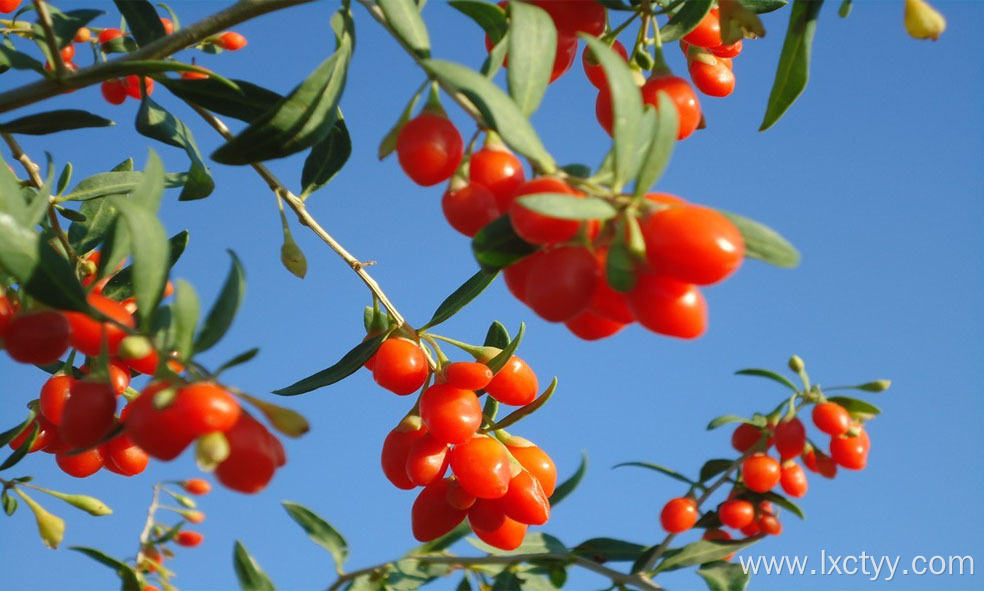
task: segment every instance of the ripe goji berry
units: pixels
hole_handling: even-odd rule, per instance
[[[804,464],[808,469],[829,479],[833,479],[836,475],[837,469],[837,463],[827,455],[820,451],[808,445],[802,456]]]
[[[805,429],[801,421],[798,418],[794,417],[788,420],[781,421],[776,426],[774,432],[774,440],[776,449],[783,460],[797,457],[802,453],[806,443],[806,434]]]
[[[660,515],[660,521],[663,528],[670,533],[679,533],[691,529],[696,523],[699,516],[695,500],[689,497],[681,497],[672,499],[664,505]]]
[[[746,487],[753,491],[763,493],[771,490],[778,484],[781,478],[781,471],[779,461],[769,456],[761,453],[752,455],[744,460],[741,467],[742,478]]]
[[[541,317],[552,322],[561,322],[571,319],[586,309],[593,297],[598,281],[602,280],[595,256],[584,246],[563,246],[543,252],[530,270],[527,282],[525,302]]]
[[[410,481],[416,486],[426,486],[439,479],[444,478],[449,462],[449,445],[427,434],[414,442],[409,449],[405,466],[405,472]]]
[[[528,526],[512,519],[505,515],[502,524],[497,528],[489,530],[478,528],[472,525],[473,530],[477,537],[486,543],[499,549],[509,551],[518,548],[522,543],[527,532]]]
[[[539,258],[543,255],[543,251],[537,251],[506,267],[503,273],[506,285],[512,295],[520,301],[525,303],[526,299],[526,287],[528,282],[530,270]]]
[[[187,492],[194,495],[203,495],[208,494],[211,490],[211,484],[206,480],[199,478],[192,479],[189,479],[182,482],[182,488]]]
[[[47,448],[57,437],[56,427],[42,416],[35,418],[15,437],[8,444],[11,449],[16,450],[20,448],[26,442],[28,437],[33,433],[35,426],[38,426],[38,433],[27,452],[32,453]]]
[[[106,349],[110,355],[114,355],[118,352],[120,343],[127,335],[126,331],[118,325],[133,328],[135,323],[131,314],[119,303],[95,292],[90,292],[87,297],[87,301],[94,309],[114,322],[100,320],[80,312],[64,312],[65,316],[71,326],[71,340],[73,346],[87,355],[95,357],[99,355],[105,342]]]
[[[144,95],[144,91],[141,82],[142,79],[146,87],[146,96],[152,95],[154,88],[154,78],[142,77],[135,75],[130,75],[124,78],[123,83],[124,89],[129,97],[140,100]]]
[[[483,186],[474,181],[456,189],[448,189],[442,197],[441,206],[446,219],[452,228],[464,235],[470,237],[474,237],[480,229],[501,215],[493,193]]]
[[[732,536],[726,531],[719,529],[707,529],[702,536],[702,540],[719,541],[727,541],[732,539]],[[731,553],[721,558],[721,560],[730,561],[735,555],[735,553]]]
[[[2,339],[7,329],[15,314],[15,309],[7,297],[3,293],[0,289],[0,339]]]
[[[683,282],[668,276],[642,272],[638,275],[636,285],[627,295],[629,306],[637,321],[646,328],[657,333],[680,338],[691,339],[699,337],[707,330],[707,309],[704,297],[695,285]]]
[[[548,521],[550,513],[550,504],[547,496],[538,480],[526,470],[522,470],[509,481],[507,493],[500,499],[500,504],[506,516],[519,522],[530,525],[542,525]]]
[[[534,0],[533,4],[545,10],[552,18],[559,35],[573,37],[580,33],[585,33],[597,37],[604,33],[606,22],[606,12],[604,7],[593,0],[574,2],[568,2],[553,0]]]
[[[736,79],[732,70],[724,60],[715,58],[712,64],[699,59],[695,59],[691,61],[688,68],[692,80],[697,89],[707,95],[715,97],[724,97],[729,95],[734,91]]]
[[[106,468],[128,477],[144,472],[149,462],[149,457],[147,453],[133,442],[129,436],[122,434],[112,439],[104,445],[102,450]]]
[[[476,362],[455,362],[445,366],[444,371],[446,382],[453,387],[469,390],[480,390],[485,388],[492,381],[494,374],[488,366],[482,363]]]
[[[105,44],[114,39],[125,36],[121,30],[113,28],[107,28],[100,32],[98,36],[98,42],[101,44]]]
[[[74,382],[71,386],[69,396],[65,403],[59,426],[59,435],[62,442],[71,450],[90,447],[100,441],[108,434],[115,424],[116,397],[111,385],[105,382],[82,379]]]
[[[740,54],[742,50],[742,40],[740,39],[734,43],[726,45],[723,44],[709,49],[716,56],[722,58],[733,58]]]
[[[203,534],[193,531],[184,530],[176,533],[175,540],[176,544],[185,547],[195,547],[201,544],[204,538]]]
[[[127,90],[122,81],[115,79],[102,82],[100,88],[103,98],[109,103],[113,105],[119,105],[126,101],[127,94]]]
[[[403,419],[387,436],[384,441],[381,454],[381,464],[384,475],[395,486],[400,489],[407,490],[414,488],[415,484],[410,479],[407,472],[407,460],[410,450],[414,443],[424,437],[427,433],[419,416],[410,416]]]
[[[734,431],[731,438],[731,443],[734,449],[742,453],[745,453],[758,443],[762,438],[762,431],[753,425],[746,423],[741,423]]]
[[[757,522],[758,529],[763,533],[770,535],[779,535],[782,531],[782,526],[778,519],[773,515],[766,513],[759,518]]]
[[[691,135],[699,126],[701,118],[701,109],[699,101],[691,85],[685,80],[676,76],[651,76],[641,88],[643,102],[658,109],[658,91],[665,91],[673,101],[677,109],[679,123],[677,140],[681,140]]]
[[[719,12],[717,8],[713,8],[704,17],[693,30],[683,37],[683,41],[687,43],[698,47],[709,48],[720,46],[722,43],[720,27]]]
[[[469,440],[481,425],[482,417],[482,409],[477,397],[473,391],[456,388],[446,384],[436,384],[429,387],[420,398],[420,415],[429,433],[438,440],[451,444],[463,443]]]
[[[511,471],[510,455],[505,446],[495,439],[488,436],[477,436],[465,442],[455,445],[450,452],[450,467],[461,487],[477,498],[493,499],[505,496],[512,476]]]
[[[41,311],[17,314],[10,322],[4,338],[4,345],[9,356],[17,362],[39,365],[46,365],[56,361],[69,349],[71,333],[69,322],[62,313],[53,311]]]
[[[808,487],[808,483],[805,473],[799,465],[791,460],[783,463],[781,470],[781,485],[784,491],[791,496],[796,497],[801,497],[806,494]]]
[[[530,403],[536,398],[538,387],[538,382],[535,372],[520,358],[513,355],[495,375],[485,389],[487,393],[501,403],[516,406],[522,406]]]
[[[653,272],[671,276],[684,282],[705,285],[716,283],[724,279],[738,269],[744,260],[744,241],[738,229],[725,216],[710,208],[691,205],[684,205],[655,211],[644,220],[642,230],[646,245],[646,255]]]
[[[224,433],[229,445],[229,456],[215,468],[216,479],[225,486],[234,490],[249,494],[257,493],[264,489],[271,480],[278,465],[278,452],[274,443],[275,437],[260,423],[247,412],[241,411],[234,425]]]
[[[406,123],[401,130],[397,138],[396,152],[401,166],[407,175],[416,183],[423,186],[431,186],[448,180],[460,164],[463,152],[463,141],[457,129],[446,117],[425,112]]]
[[[229,51],[235,51],[247,46],[247,39],[241,34],[232,31],[228,31],[221,34],[215,43],[222,48]]]
[[[448,487],[445,497],[446,496],[447,503],[456,509],[467,510],[471,508],[475,503],[477,498],[462,487],[455,477],[450,477]]]
[[[452,530],[463,521],[468,511],[452,507],[446,499],[449,483],[448,478],[437,481],[426,487],[420,492],[413,504],[411,511],[412,533],[419,542],[426,542],[439,538]]]
[[[847,432],[850,426],[850,415],[846,409],[837,403],[831,402],[823,402],[815,405],[812,414],[813,421],[819,430],[829,435],[836,437],[842,435]]]
[[[408,395],[422,387],[428,376],[429,368],[425,355],[419,345],[405,339],[394,338],[385,340],[374,355],[373,378],[378,385],[399,395]]]
[[[608,84],[607,77],[602,66],[597,61],[590,48],[585,48],[582,54],[582,63],[586,76],[591,84],[600,90],[604,90],[608,88]],[[617,40],[612,43],[611,47],[624,61],[628,62],[628,56],[627,51],[623,44]]]
[[[734,529],[740,529],[746,526],[753,521],[755,512],[754,507],[750,502],[742,499],[731,499],[722,503],[718,509],[718,519],[725,525]]]
[[[76,380],[72,376],[59,374],[48,379],[42,387],[39,396],[39,410],[42,416],[54,425],[60,425],[65,405],[70,393],[70,389],[72,385]]]
[[[584,310],[576,316],[564,322],[565,326],[576,336],[582,339],[590,341],[598,340],[612,336],[622,330],[626,325],[595,313],[590,310]]]
[[[499,212],[507,211],[516,191],[525,181],[525,173],[521,163],[516,156],[503,145],[487,145],[483,148],[471,154],[469,162],[469,176],[470,180],[488,189],[494,196]]]
[[[830,445],[830,456],[840,466],[853,470],[861,470],[866,466],[868,453],[870,448],[870,442],[865,431],[862,428],[856,436],[844,435],[837,437],[832,437]]]
[[[104,459],[101,448],[97,447],[77,453],[69,454],[59,451],[55,456],[56,462],[60,469],[69,475],[78,478],[85,478],[99,471],[104,466]]]
[[[160,18],[160,21],[166,34],[170,35],[174,31],[174,27],[173,23],[170,19],[166,18]]]
[[[548,497],[554,493],[557,479],[557,472],[555,464],[546,452],[525,438],[511,435],[505,442],[508,450],[524,469],[530,472],[540,483]]]

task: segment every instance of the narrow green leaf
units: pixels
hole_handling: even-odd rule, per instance
[[[514,411],[499,421],[495,423],[493,430],[502,429],[509,427],[513,425],[523,418],[537,411],[551,398],[555,391],[558,383],[557,379],[555,376],[544,392],[532,402]]]
[[[495,373],[501,370],[515,353],[525,334],[525,323],[521,322],[515,338],[493,358],[488,361],[486,365]]]
[[[725,540],[719,541],[703,540],[692,543],[682,547],[668,550],[664,553],[662,559],[653,572],[665,572],[722,559],[726,556],[751,545],[759,541],[763,536],[760,535],[737,540]]]
[[[472,241],[472,249],[475,256],[482,269],[488,272],[493,272],[502,269],[536,251],[537,247],[522,240],[515,232],[507,214],[491,222],[482,228],[475,236]]]
[[[758,426],[754,420],[747,419],[747,418],[735,415],[723,415],[711,420],[707,427],[707,430],[712,430],[728,424],[740,422],[753,425]]]
[[[27,54],[19,52],[14,48],[13,43],[0,43],[0,63],[3,63],[11,68],[18,70],[30,70],[43,74],[45,71],[42,63]]]
[[[69,310],[86,311],[88,308],[84,291],[76,277],[71,264],[54,250],[46,241],[42,241],[39,234],[20,225],[8,214],[0,212],[0,268],[17,279],[22,288],[30,295],[39,301],[55,308]]]
[[[680,8],[664,26],[660,28],[660,38],[665,43],[680,39],[696,28],[710,10],[713,4],[713,0],[689,0],[682,3]]]
[[[296,503],[285,501],[283,505],[292,519],[299,524],[313,541],[330,552],[333,557],[337,572],[341,572],[348,555],[348,548],[346,540],[338,531],[327,522],[309,509]]]
[[[172,308],[174,328],[174,340],[175,350],[185,358],[190,357],[193,350],[194,337],[199,316],[200,306],[199,298],[191,284],[186,281],[180,279],[176,282],[175,291],[175,300]]]
[[[188,156],[191,164],[179,200],[185,201],[204,198],[211,194],[215,186],[214,180],[199,151],[191,131],[183,122],[146,95],[142,100],[136,121],[136,128],[138,132],[147,137],[184,150]]]
[[[743,369],[735,372],[736,375],[753,376],[766,378],[772,380],[785,386],[794,392],[798,392],[797,386],[790,380],[784,376],[770,370],[754,368],[750,368],[748,369]]]
[[[483,344],[486,346],[495,347],[501,349],[505,348],[510,343],[510,337],[508,331],[504,325],[498,321],[494,321],[490,326],[488,330]]]
[[[0,466],[0,471],[10,468],[17,464],[26,454],[37,438],[40,430],[40,424],[36,422],[33,426],[32,430],[23,443],[8,456]]]
[[[257,356],[260,350],[259,348],[252,348],[236,356],[220,365],[216,370],[216,374],[223,372],[231,368],[245,363],[251,360]]]
[[[245,275],[241,264],[235,253],[230,250],[229,253],[232,259],[229,273],[217,299],[210,310],[194,344],[194,352],[203,352],[214,346],[225,334],[231,325],[242,301],[245,291]]]
[[[703,483],[716,476],[727,471],[734,464],[734,460],[724,459],[710,459],[701,467],[699,475],[699,481]]]
[[[327,136],[315,145],[304,162],[301,180],[302,188],[302,198],[323,187],[340,171],[350,156],[352,149],[351,139],[340,110],[338,110],[336,121]]]
[[[377,157],[381,161],[395,151],[398,137],[402,129],[411,118],[422,93],[425,89],[427,85],[424,85],[412,96],[405,106],[400,116],[394,125],[387,133],[381,141],[377,151]]]
[[[509,9],[510,17],[508,51],[512,57],[507,73],[508,91],[522,114],[528,116],[535,112],[541,101],[549,83],[557,46],[557,32],[551,17],[545,10],[532,4],[512,2]]]
[[[738,0],[741,5],[758,14],[768,13],[780,9],[788,4],[788,0]]]
[[[13,134],[34,135],[44,135],[69,130],[87,128],[114,126],[114,122],[83,110],[75,109],[66,109],[64,110],[49,111],[26,116],[4,123],[0,124],[0,131]]]
[[[615,162],[614,173],[614,185],[619,188],[634,177],[634,170],[638,165],[637,144],[650,141],[648,137],[639,138],[640,123],[643,116],[643,104],[640,90],[627,63],[603,41],[589,35],[580,35],[587,43],[594,56],[603,69],[607,77],[611,98],[613,117],[613,133]]]
[[[56,194],[60,195],[64,193],[71,181],[73,171],[73,167],[70,162],[66,162],[59,176],[56,186]]]
[[[505,10],[501,7],[495,4],[479,0],[451,0],[448,4],[469,17],[475,22],[487,33],[494,44],[498,44],[506,33],[508,26]]]
[[[443,83],[465,95],[479,111],[486,126],[497,132],[504,141],[515,151],[527,157],[544,173],[556,171],[556,164],[543,145],[530,122],[519,109],[514,101],[497,86],[483,75],[462,65],[442,60],[427,59],[422,62],[424,68]]]
[[[613,241],[610,246],[606,258],[606,280],[613,289],[622,293],[627,293],[633,289],[637,280],[637,261],[626,245],[624,241]]]
[[[783,45],[775,78],[760,131],[766,130],[779,120],[805,89],[808,79],[812,45],[819,11],[823,4],[823,0],[795,0],[791,9],[789,25]]]
[[[445,322],[481,294],[494,280],[498,276],[496,272],[488,273],[484,271],[479,271],[460,286],[440,304],[429,322],[419,329],[424,330]]]
[[[645,550],[647,546],[616,539],[602,537],[587,540],[578,545],[573,549],[573,553],[599,563],[608,562],[624,562],[636,560]]]
[[[805,519],[805,515],[800,507],[786,497],[770,491],[761,494],[762,498],[766,499],[776,504],[789,511],[801,519]]]
[[[750,575],[741,564],[734,564],[720,560],[700,565],[696,572],[707,583],[709,591],[746,591],[750,579]]]
[[[354,373],[368,361],[376,352],[389,333],[382,333],[364,341],[351,350],[336,363],[332,366],[296,382],[289,386],[273,391],[274,394],[285,396],[293,396],[309,392],[316,389],[336,383]]]
[[[657,127],[642,162],[636,182],[634,195],[638,198],[643,196],[662,175],[668,164],[676,141],[679,127],[679,115],[675,104],[666,92],[660,90],[657,94]]]
[[[99,550],[86,547],[72,546],[67,549],[76,551],[113,570],[121,579],[123,584],[122,587],[124,591],[139,591],[143,587],[135,570],[132,566],[121,560],[114,558]]]
[[[267,575],[241,542],[237,540],[234,545],[233,564],[235,573],[242,591],[275,591],[275,587],[270,579]]]
[[[573,493],[584,477],[586,473],[588,465],[588,457],[586,453],[582,451],[582,458],[578,468],[572,476],[557,486],[554,491],[549,500],[552,507],[554,507],[562,501],[572,493]]]
[[[843,407],[852,415],[857,415],[867,419],[882,413],[881,410],[876,406],[863,400],[842,396],[835,396],[833,397],[828,397],[828,401],[836,403]]]
[[[617,210],[606,201],[596,197],[577,197],[572,195],[556,193],[541,193],[520,196],[518,200],[525,208],[552,218],[575,220],[606,220],[617,216]]]
[[[132,191],[142,177],[143,173],[135,171],[118,171],[101,173],[88,177],[79,182],[68,194],[64,195],[63,200],[84,201],[112,195],[126,194]]]
[[[612,467],[615,468],[627,466],[640,467],[656,471],[677,480],[692,486],[696,486],[700,484],[674,470],[653,463],[645,462],[623,462]]]
[[[131,240],[133,255],[133,290],[136,298],[141,325],[146,326],[154,310],[161,299],[167,279],[168,269],[169,245],[167,235],[155,213],[123,198],[114,198],[131,236],[140,237],[136,240]]]
[[[231,81],[239,88],[232,88],[227,84],[213,78],[199,79],[176,79],[164,78],[160,81],[171,93],[184,100],[223,116],[231,117],[248,122],[256,120],[282,100],[283,96],[278,93],[245,81],[236,79]]]
[[[143,46],[165,36],[166,32],[156,10],[152,4],[146,0],[114,0],[115,5],[125,19],[132,35],[139,46]]]
[[[413,0],[377,0],[377,4],[383,12],[389,24],[400,38],[421,58],[426,58],[430,56],[430,42],[426,26],[420,14],[419,8]]]

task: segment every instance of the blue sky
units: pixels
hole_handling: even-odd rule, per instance
[[[735,63],[737,89],[729,99],[701,98],[710,128],[679,144],[660,188],[694,201],[742,213],[776,227],[801,249],[804,263],[792,272],[750,261],[730,280],[706,291],[711,317],[709,334],[694,343],[659,338],[635,326],[602,343],[584,343],[538,319],[509,296],[500,280],[440,332],[459,339],[479,342],[492,319],[529,328],[520,353],[545,381],[557,374],[561,388],[547,407],[512,430],[543,445],[568,475],[586,449],[592,466],[580,490],[555,511],[546,530],[571,545],[600,534],[648,544],[662,538],[657,516],[664,501],[685,492],[678,483],[647,471],[609,468],[618,462],[644,459],[694,474],[705,459],[728,454],[728,430],[707,433],[703,428],[714,415],[772,409],[784,392],[768,382],[731,375],[740,367],[783,367],[790,353],[800,354],[821,385],[891,378],[895,386],[871,398],[885,413],[869,425],[872,447],[868,469],[826,481],[811,477],[804,523],[785,515],[783,535],[749,549],[752,556],[839,554],[973,556],[982,568],[982,393],[975,374],[984,353],[981,307],[984,273],[980,251],[984,205],[982,77],[977,61],[983,10],[973,2],[940,2],[950,27],[938,43],[912,41],[902,29],[902,3],[857,3],[849,20],[840,20],[832,2],[820,14],[809,89],[786,117],[767,133],[758,132],[789,12],[765,16],[768,36],[749,43]],[[304,503],[333,523],[349,539],[352,568],[398,556],[413,544],[408,525],[413,494],[392,489],[377,467],[380,442],[410,404],[376,387],[364,371],[338,385],[285,401],[311,419],[312,433],[286,445],[289,462],[263,494],[246,496],[221,490],[203,499],[205,544],[171,561],[182,589],[235,588],[230,556],[234,538],[242,540],[282,590],[326,587],[332,580],[330,561],[283,513],[281,499]],[[329,365],[362,337],[361,312],[369,297],[363,286],[324,245],[295,225],[295,236],[309,257],[309,277],[301,282],[279,266],[280,224],[271,194],[249,170],[215,165],[218,189],[209,200],[178,204],[175,193],[164,202],[163,219],[171,234],[188,227],[192,243],[174,274],[192,281],[206,303],[216,295],[228,265],[227,247],[243,258],[249,284],[239,319],[224,341],[202,359],[213,366],[252,346],[262,347],[257,361],[228,373],[229,381],[260,395]],[[441,300],[476,269],[466,241],[447,226],[440,212],[441,188],[420,189],[404,177],[395,160],[376,162],[376,146],[423,77],[361,8],[356,8],[357,47],[342,105],[355,142],[353,158],[334,182],[308,201],[313,214],[359,258],[379,262],[370,270],[410,322],[423,323]],[[42,498],[68,522],[65,545],[96,546],[120,557],[134,553],[153,481],[197,476],[190,453],[127,481],[104,471],[82,482],[61,474],[49,455],[35,454],[15,469],[54,489],[98,495],[116,511],[98,520]],[[199,58],[204,66],[286,92],[332,51],[327,22],[335,4],[324,2],[287,11],[238,28],[250,39],[245,51]],[[0,589],[104,589],[114,584],[110,571],[73,552],[43,549],[28,511],[19,511],[0,531]],[[45,105],[86,108],[117,120],[118,127],[23,141],[38,160],[48,149],[59,163],[71,160],[79,177],[108,169],[129,154],[144,162],[147,142],[130,128],[137,103],[111,108],[93,87]],[[609,140],[593,119],[595,93],[577,65],[551,88],[533,121],[557,161],[598,163]],[[900,576],[890,582],[843,576],[756,577],[751,589],[970,589],[982,586],[980,576]],[[484,55],[481,32],[465,18],[435,0],[425,9],[436,54],[477,67]],[[45,376],[2,359],[0,411],[12,424]],[[221,142],[161,89],[155,98],[191,124],[204,153]],[[224,5],[205,1],[173,3],[186,23]],[[299,184],[300,157],[270,164],[289,184]],[[675,589],[700,589],[703,583],[686,570],[665,579]],[[182,152],[154,144],[172,171],[186,168]],[[603,588],[603,580],[580,574],[571,588]],[[471,129],[459,110],[450,110],[463,130]],[[671,65],[683,71],[679,52],[672,50]]]

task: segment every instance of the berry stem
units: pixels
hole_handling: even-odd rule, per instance
[[[150,536],[155,520],[155,515],[156,511],[160,506],[159,502],[160,498],[160,491],[162,487],[162,483],[156,483],[153,489],[152,501],[149,506],[147,516],[144,527],[139,537],[140,547],[136,559],[136,563],[138,567],[142,560],[144,553],[144,549],[150,541]]]

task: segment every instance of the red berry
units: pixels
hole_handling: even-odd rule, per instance
[[[69,44],[64,47],[60,49],[59,53],[61,57],[64,62],[70,62],[75,54],[75,48],[73,44]]]
[[[234,490],[249,494],[257,493],[264,489],[272,478],[276,469],[281,463],[282,448],[276,438],[260,423],[247,412],[243,411],[239,414],[238,421],[225,433],[230,449],[229,456],[216,468],[215,475],[218,481],[225,486]]]
[[[742,453],[747,452],[762,439],[762,431],[758,428],[752,425],[745,423],[741,423],[735,430],[732,435],[731,442],[734,449]]]
[[[601,248],[595,251],[598,262],[598,273],[599,277],[588,309],[595,314],[623,325],[633,323],[635,319],[629,307],[626,294],[615,290],[608,283],[606,278],[607,248]]]
[[[592,0],[574,2],[561,0],[534,0],[533,4],[545,10],[552,18],[559,35],[573,37],[580,33],[584,33],[598,37],[604,33],[606,22],[606,10],[602,5]]]
[[[535,373],[520,357],[512,356],[507,362],[495,375],[491,381],[484,390],[491,396],[502,403],[514,406],[523,406],[533,401],[536,397],[538,389],[538,381]]]
[[[390,482],[399,489],[408,490],[414,488],[415,484],[410,479],[407,472],[407,458],[414,443],[426,435],[427,431],[423,427],[419,417],[412,416],[406,418],[390,432],[384,440],[381,456],[381,464],[384,474]]]
[[[15,11],[20,6],[21,0],[0,0],[0,13],[10,13]]]
[[[160,21],[166,34],[170,35],[174,31],[174,27],[173,23],[170,19],[166,18],[160,18]]]
[[[518,548],[522,543],[528,528],[528,526],[505,516],[501,525],[497,528],[493,530],[488,530],[477,528],[473,525],[473,530],[477,537],[486,543],[499,549],[509,551]]]
[[[781,524],[775,516],[770,514],[765,514],[757,520],[758,528],[761,532],[770,535],[777,535],[781,534],[782,528]]]
[[[570,240],[575,236],[581,225],[581,221],[555,218],[538,213],[523,206],[516,198],[527,195],[543,193],[554,193],[565,194],[577,197],[584,197],[561,180],[551,177],[540,177],[527,182],[518,188],[509,207],[509,212],[512,225],[517,234],[524,240],[532,244],[556,244]]]
[[[448,180],[460,164],[463,152],[463,141],[457,129],[446,117],[427,113],[422,113],[405,124],[398,135],[396,151],[401,166],[408,176],[416,183],[423,186],[431,186]]]
[[[90,41],[91,37],[91,33],[90,29],[83,27],[77,31],[73,40],[76,43],[84,43]]]
[[[643,102],[658,108],[658,91],[665,91],[673,101],[677,109],[679,119],[678,140],[684,139],[693,133],[701,122],[701,110],[698,98],[690,84],[684,79],[674,76],[665,76],[661,77],[651,77],[641,88]]]
[[[455,388],[446,384],[435,384],[428,388],[420,398],[420,415],[429,433],[438,440],[451,444],[463,443],[469,440],[481,425],[482,417],[482,409],[477,397],[473,391]]]
[[[845,435],[832,438],[830,445],[830,455],[835,462],[842,467],[854,470],[861,470],[866,466],[868,453],[870,448],[870,442],[867,435],[863,429],[855,436]]]
[[[783,460],[797,457],[802,453],[806,443],[806,434],[805,429],[801,421],[797,418],[793,417],[792,419],[780,422],[775,428],[774,433],[774,439],[776,448]]]
[[[472,182],[458,189],[450,189],[443,194],[441,205],[446,219],[455,230],[469,237],[474,237],[480,229],[500,216],[500,212],[494,196],[488,189],[477,183]]]
[[[521,466],[532,474],[540,483],[548,497],[554,493],[557,479],[557,472],[555,464],[547,453],[529,441],[517,436],[511,436],[506,443],[508,450]]]
[[[39,397],[39,410],[42,416],[52,424],[57,425],[61,423],[63,413],[66,402],[69,396],[70,389],[75,380],[74,378],[68,375],[55,375],[47,380],[41,389]]]
[[[404,339],[394,338],[384,341],[374,356],[373,377],[374,381],[382,387],[399,395],[409,395],[422,387],[428,376],[429,368],[426,357],[419,345]]]
[[[607,77],[601,65],[597,61],[589,48],[585,48],[582,54],[582,63],[586,76],[591,84],[600,90],[605,90],[608,86]],[[628,56],[627,51],[623,44],[615,39],[611,47],[624,61],[628,62]]]
[[[577,54],[578,40],[576,37],[571,37],[559,35],[557,39],[557,43],[555,57],[549,82],[555,81],[572,67]]]
[[[646,245],[647,258],[654,272],[672,276],[682,281],[702,285],[717,283],[731,274],[742,264],[744,256],[744,241],[738,229],[725,216],[714,210],[703,206],[684,205],[660,210],[649,215],[643,223],[642,230]]]
[[[468,512],[468,521],[473,530],[479,530],[492,531],[496,530],[502,526],[506,518],[505,513],[499,500],[476,499]]]
[[[454,387],[467,390],[480,390],[485,388],[492,380],[494,375],[491,369],[487,365],[477,362],[455,362],[445,366],[444,370],[446,379],[448,384]]]
[[[741,529],[754,521],[754,507],[750,502],[740,499],[732,499],[724,502],[718,507],[718,516],[720,521],[725,525],[734,529]]]
[[[597,314],[590,310],[585,310],[573,318],[565,321],[565,326],[575,335],[582,339],[590,341],[598,340],[612,336],[621,330],[627,325]]]
[[[526,289],[530,272],[538,259],[543,256],[543,251],[537,251],[513,263],[506,268],[503,273],[506,285],[510,292],[520,301],[525,303],[526,297]]]
[[[201,533],[193,531],[184,530],[177,533],[175,539],[176,544],[185,547],[195,547],[201,544],[204,537]]]
[[[127,94],[127,90],[123,82],[117,79],[103,81],[100,88],[102,95],[107,102],[113,105],[119,105],[126,101]]]
[[[806,494],[808,487],[806,476],[802,468],[796,463],[790,460],[782,465],[781,474],[781,485],[784,491],[791,496],[796,497],[801,497]]]
[[[104,340],[107,352],[111,355],[115,355],[118,351],[120,343],[127,335],[126,331],[117,324],[133,328],[135,323],[130,313],[119,303],[95,292],[90,292],[87,298],[88,304],[102,314],[115,322],[102,321],[80,312],[65,312],[64,314],[71,326],[71,340],[73,346],[87,355],[93,357],[98,356],[102,350]]]
[[[57,439],[57,430],[55,426],[48,422],[43,416],[35,418],[15,437],[8,444],[11,449],[16,450],[20,448],[27,440],[33,432],[36,425],[38,426],[38,433],[27,452],[32,453],[40,450],[44,450]]]
[[[741,467],[742,478],[747,488],[753,491],[763,493],[771,490],[778,484],[781,478],[781,471],[779,462],[775,459],[764,454],[755,454],[745,459]]]
[[[664,506],[661,512],[660,519],[661,525],[667,532],[674,533],[679,533],[691,529],[696,523],[699,516],[695,500],[689,497],[681,497],[672,499]]]
[[[405,472],[411,483],[416,486],[426,486],[444,477],[449,461],[449,445],[425,433],[425,435],[415,441],[408,451],[405,467]]]
[[[506,516],[519,522],[530,525],[542,525],[548,521],[550,513],[550,504],[547,496],[538,480],[525,470],[521,470],[517,475],[510,480],[506,494],[501,499],[500,504]]]
[[[850,415],[846,409],[837,403],[831,402],[823,402],[816,405],[812,412],[812,418],[814,423],[820,431],[835,437],[845,434],[849,429],[851,420]]]
[[[411,511],[413,536],[419,541],[426,542],[439,538],[452,530],[465,519],[467,511],[455,508],[450,505],[446,498],[449,487],[449,479],[441,479],[424,488],[417,497]]]
[[[471,181],[487,188],[493,195],[498,207],[498,211],[503,212],[507,211],[516,191],[525,181],[525,173],[521,163],[512,152],[503,146],[482,148],[471,155],[469,163],[469,177]]]
[[[740,39],[736,42],[729,45],[718,45],[720,46],[710,48],[710,51],[716,56],[720,58],[726,58],[728,59],[733,58],[740,54],[742,50],[742,40]]]
[[[707,321],[706,303],[702,295],[695,285],[683,282],[671,277],[648,273],[639,273],[635,287],[628,294],[628,303],[633,314],[640,324],[651,331],[669,336],[690,339],[699,337],[706,331]]]
[[[733,72],[723,60],[716,58],[712,65],[698,59],[693,59],[688,67],[691,78],[698,90],[710,96],[717,97],[724,97],[729,95],[734,91],[735,83],[735,77]]]
[[[456,478],[452,477],[449,482],[445,497],[449,505],[455,509],[464,510],[470,509],[478,499],[463,488],[462,488]]]
[[[7,328],[5,336],[5,347],[10,357],[18,362],[39,365],[45,365],[55,362],[68,350],[70,343],[70,326],[63,313],[52,311],[41,311],[15,315]]]
[[[595,257],[587,248],[580,246],[565,246],[543,252],[530,271],[526,289],[526,303],[541,317],[552,322],[560,322],[571,319],[586,309],[592,299],[600,273]]]
[[[802,455],[804,464],[809,470],[820,474],[826,478],[831,479],[836,476],[837,468],[836,462],[831,458],[822,452],[811,447]]]
[[[101,448],[97,447],[70,455],[62,452],[58,452],[55,457],[57,465],[68,475],[78,478],[85,478],[99,471],[104,466],[104,459]]]
[[[134,75],[130,75],[125,78],[123,84],[127,95],[135,99],[140,99],[144,96],[141,84],[141,77]],[[152,94],[154,87],[154,81],[152,78],[144,77],[142,78],[146,85],[146,93],[148,96]]]
[[[504,496],[508,489],[511,477],[510,454],[502,443],[488,436],[476,436],[466,442],[453,446],[450,455],[450,466],[461,487],[477,498],[492,499]]]
[[[107,469],[113,470],[125,476],[132,476],[144,472],[149,462],[149,457],[147,453],[134,443],[126,434],[115,437],[103,446],[102,451]]]
[[[693,30],[682,38],[685,42],[698,47],[709,48],[720,46],[722,42],[721,37],[719,14],[718,9],[710,9],[708,13]]]
[[[205,495],[211,491],[211,484],[206,480],[198,478],[193,479],[189,479],[182,482],[183,489],[187,492],[194,495]]]
[[[0,339],[2,339],[9,325],[15,314],[15,308],[3,293],[2,289],[0,289]]]
[[[74,382],[71,386],[69,397],[65,403],[59,426],[59,437],[69,450],[91,447],[105,437],[115,425],[116,396],[112,388],[108,383],[85,379]]]
[[[98,41],[100,44],[104,44],[114,39],[124,36],[123,32],[118,29],[113,28],[109,28],[103,30],[98,36]]]
[[[241,49],[247,45],[247,39],[242,35],[235,32],[229,31],[221,34],[216,42],[217,45],[226,50],[233,51]]]

